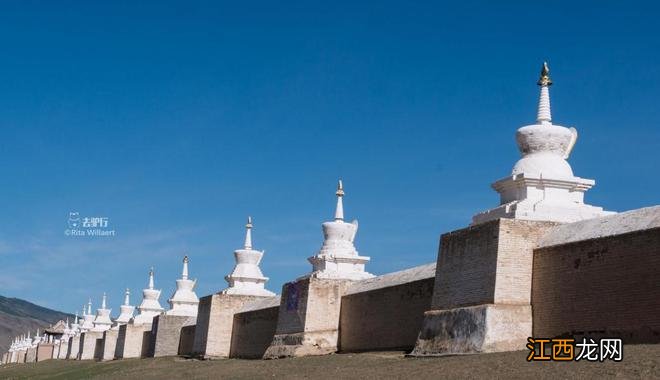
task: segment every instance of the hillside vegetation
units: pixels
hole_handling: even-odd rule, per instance
[[[43,329],[60,320],[65,320],[68,316],[71,320],[73,316],[68,314],[46,308],[21,299],[0,296],[0,352],[5,352],[9,347],[12,338],[17,335],[25,333],[29,330],[33,335],[38,328]]]

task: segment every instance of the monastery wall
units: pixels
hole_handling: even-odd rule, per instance
[[[627,343],[660,343],[660,282],[657,277],[660,272],[660,207],[650,207],[608,217],[580,222],[558,227],[542,239],[539,248],[534,251],[534,269],[532,294],[534,337],[573,336],[579,337],[585,335],[591,338],[620,337]]]
[[[37,349],[33,347],[27,349],[25,357],[25,363],[31,363],[36,362],[36,353]]]
[[[53,358],[54,347],[54,343],[40,343],[37,348],[36,359],[37,362],[48,360]]]
[[[70,338],[68,344],[68,348],[66,358],[72,360],[73,360],[77,359],[80,347],[80,335],[77,334]]]
[[[103,332],[102,348],[102,352],[100,356],[100,360],[105,361],[113,360],[116,356],[117,341],[119,330],[117,329],[111,329]]]
[[[103,332],[87,331],[81,335],[80,343],[81,349],[79,353],[79,360],[89,360],[100,357],[102,349],[102,344]]]
[[[162,314],[154,317],[151,337],[150,340],[150,353],[153,357],[172,356],[176,356],[179,350],[181,335],[181,331],[184,325],[189,325],[196,322],[197,317],[170,315]]]
[[[135,358],[146,357],[148,354],[150,342],[151,330],[151,324],[135,324],[130,323],[120,326],[117,341],[116,354],[116,358]]]
[[[413,348],[423,320],[424,312],[430,309],[434,283],[436,264],[432,263],[402,271],[388,274],[359,282],[352,285],[341,299],[340,330],[340,351],[350,351],[385,350],[398,349],[409,350]]]
[[[230,353],[234,314],[241,309],[246,304],[263,297],[223,294],[214,294],[200,298],[193,348],[193,354],[205,358],[215,358],[228,357]]]
[[[282,296],[278,313],[278,319],[276,333],[270,346],[264,355],[265,358],[271,358],[294,357],[312,355],[321,355],[336,352],[338,348],[341,298],[353,281],[329,279],[323,279],[312,276],[284,284],[282,290]]]
[[[441,238],[431,310],[424,312],[424,320],[415,348],[411,354],[418,356],[428,356],[517,350],[524,346],[532,332],[531,287],[533,251],[541,237],[558,224],[550,222],[531,221],[511,219],[498,219],[445,234]]]
[[[280,297],[273,297],[247,304],[242,310],[234,315],[230,357],[235,358],[261,358],[271,343],[277,327],[278,317],[280,302]]]
[[[193,355],[193,348],[195,335],[196,325],[196,320],[193,320],[191,324],[185,325],[181,329],[181,333],[178,351],[178,355],[185,356],[189,356]]]

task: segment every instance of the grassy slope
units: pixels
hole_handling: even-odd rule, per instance
[[[394,378],[418,379],[433,378],[573,378],[657,378],[660,374],[660,345],[625,346],[623,362],[617,363],[607,361],[602,363],[572,362],[525,362],[526,352],[516,352],[418,359],[404,358],[402,353],[377,353],[341,354],[319,357],[273,360],[238,360],[200,361],[175,358],[137,359],[100,363],[89,361],[69,361],[53,360],[40,363],[7,366],[0,368],[0,378],[38,378],[71,379],[97,378],[152,379],[194,379],[217,378],[247,379],[264,378],[286,378],[339,379],[350,378],[371,379]]]

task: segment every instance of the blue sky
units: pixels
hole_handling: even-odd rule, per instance
[[[534,121],[538,90],[535,84],[542,61],[549,60],[554,85],[551,89],[554,122],[579,129],[580,137],[570,160],[577,176],[596,179],[598,185],[586,194],[586,202],[617,211],[658,204],[660,57],[656,4],[631,2],[506,2],[419,3],[415,2],[198,2],[4,2],[0,14],[0,200],[0,294],[22,298],[72,313],[91,295],[95,309],[104,290],[116,314],[124,287],[134,289],[133,304],[138,304],[149,266],[154,265],[163,306],[173,290],[184,252],[190,255],[191,276],[198,278],[198,296],[225,288],[224,276],[233,269],[233,250],[241,246],[246,215],[254,216],[254,246],[267,251],[261,267],[270,280],[267,287],[279,293],[283,283],[311,270],[306,260],[322,245],[321,223],[333,216],[336,179],[344,179],[346,218],[361,221],[356,244],[361,254],[371,256],[367,270],[380,274],[436,260],[439,234],[468,225],[472,215],[499,203],[490,183],[507,175],[518,157],[514,136],[516,129]],[[80,239],[64,236],[70,211],[107,218],[117,237]]]

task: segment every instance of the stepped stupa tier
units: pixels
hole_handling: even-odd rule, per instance
[[[522,158],[514,165],[511,175],[495,182],[491,185],[500,195],[500,206],[473,216],[473,225],[500,218],[508,218],[543,221],[563,222],[568,223],[608,215],[614,213],[584,203],[584,193],[595,185],[595,181],[574,176],[572,169],[567,160],[577,140],[578,134],[576,128],[567,128],[552,123],[549,88],[552,84],[547,63],[544,63],[538,83],[540,87],[540,94],[537,115],[537,123],[519,128],[516,134],[516,139]]]
[[[97,309],[97,313],[96,317],[94,321],[94,328],[91,330],[100,332],[108,330],[112,326],[112,322],[110,318],[111,309],[106,309],[106,304],[107,298],[104,292],[102,299],[102,303],[101,308]]]
[[[359,256],[354,244],[355,237],[358,229],[358,222],[355,220],[349,223],[344,222],[343,198],[344,192],[342,181],[339,180],[336,193],[337,201],[334,221],[325,222],[322,225],[324,236],[324,242],[319,252],[308,259],[313,267],[312,276],[320,278],[358,280],[374,277],[373,275],[365,271],[365,265],[371,258],[364,256]]]
[[[151,324],[154,317],[160,314],[164,310],[159,303],[159,298],[162,291],[154,289],[154,272],[152,267],[149,273],[149,284],[147,289],[143,289],[143,301],[138,308],[139,314],[133,318],[133,324]]]
[[[221,292],[224,294],[246,295],[270,297],[276,294],[266,289],[264,284],[269,280],[263,274],[259,266],[265,252],[252,249],[252,238],[251,231],[253,226],[251,217],[248,217],[245,240],[243,249],[234,250],[234,255],[236,264],[231,274],[225,276],[225,280],[229,283],[229,287]]]
[[[95,316],[92,314],[91,309],[91,298],[90,298],[87,305],[86,311],[85,312],[85,307],[83,307],[83,322],[81,326],[80,327],[80,331],[83,332],[93,329],[94,325]]]
[[[171,309],[166,312],[167,315],[190,316],[197,316],[197,313],[199,301],[198,297],[194,291],[196,284],[196,280],[190,280],[188,277],[188,265],[189,261],[188,256],[185,256],[183,260],[183,266],[181,279],[176,280],[176,290],[172,297],[168,300]]]
[[[127,287],[125,294],[124,304],[120,306],[120,314],[115,321],[117,326],[128,323],[133,316],[135,307],[130,304],[130,291]]]

